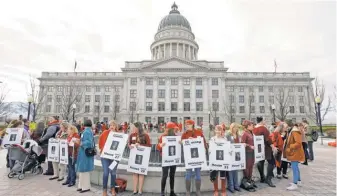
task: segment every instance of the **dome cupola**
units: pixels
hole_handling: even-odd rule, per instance
[[[191,28],[189,23],[187,19],[183,16],[182,16],[178,10],[178,6],[174,3],[171,7],[171,12],[170,10],[169,15],[165,16],[161,21],[158,27],[158,32],[166,27],[174,27],[172,26],[184,27],[191,31]]]

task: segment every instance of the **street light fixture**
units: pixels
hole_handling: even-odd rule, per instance
[[[321,134],[321,145],[323,145],[323,134],[322,127],[321,112],[321,101],[322,103],[320,96],[317,96],[315,99],[315,101],[317,105],[316,117],[318,120],[320,130]]]
[[[272,104],[271,107],[273,114],[273,122],[276,123],[276,119],[275,112],[276,108],[274,104]]]
[[[137,114],[137,123],[139,120],[139,115],[140,111],[138,109]]]
[[[28,106],[28,112],[27,119],[29,122],[30,115],[30,111],[31,105],[34,100],[32,96],[30,96],[27,98]]]
[[[76,107],[77,107],[75,103],[72,105],[73,113],[72,120],[74,124],[75,122],[75,113]]]

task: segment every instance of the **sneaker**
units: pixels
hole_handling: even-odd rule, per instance
[[[287,186],[287,190],[291,191],[299,189],[298,188],[298,186],[296,184],[292,183],[291,184],[288,188]]]
[[[282,177],[286,179],[288,179],[289,178],[287,174],[283,174]]]
[[[298,181],[297,184],[299,187],[302,187],[302,182],[300,181]]]
[[[282,177],[282,176],[278,174],[277,177],[279,179],[283,178]]]

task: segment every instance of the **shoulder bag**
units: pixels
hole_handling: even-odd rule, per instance
[[[95,145],[94,137],[92,140],[93,142],[93,146],[89,148],[86,148],[85,151],[86,156],[91,157],[96,155],[97,153]]]

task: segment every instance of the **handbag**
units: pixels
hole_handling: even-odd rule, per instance
[[[115,182],[116,183],[116,187],[115,189],[117,193],[120,193],[126,191],[127,184],[127,180],[121,178],[117,178]]]
[[[95,142],[93,138],[93,146],[89,148],[86,148],[85,151],[86,156],[87,156],[91,157],[96,155],[97,153],[95,145]]]

